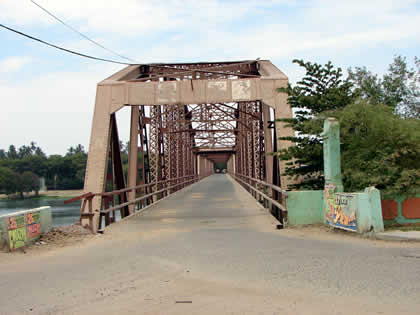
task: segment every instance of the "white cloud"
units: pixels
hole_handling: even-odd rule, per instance
[[[34,5],[28,0],[0,0],[0,18],[4,23],[11,22],[18,25],[39,24],[39,23],[46,24],[51,24],[52,22],[50,17],[45,15],[41,10]]]
[[[218,28],[226,22],[238,20],[247,14],[253,12],[257,9],[279,4],[293,6],[296,1],[292,0],[270,0],[266,1],[250,0],[237,1],[217,0],[170,0],[160,1],[138,0],[88,0],[74,0],[70,1],[60,0],[36,0],[39,4],[49,10],[54,14],[84,31],[91,32],[104,32],[121,36],[136,36],[163,31],[171,31],[175,29],[211,29]],[[44,24],[58,23],[28,0],[0,0],[0,19],[6,22],[11,22],[16,25],[36,25],[40,22]]]
[[[106,40],[106,44],[118,52],[122,49],[138,51],[149,59],[160,60],[159,56],[164,56],[166,60],[188,55],[202,56],[207,59],[208,55],[218,51],[220,57],[215,58],[243,55],[255,57],[264,54],[272,58],[286,56],[303,51],[332,49],[336,50],[379,42],[390,42],[401,38],[419,41],[417,30],[420,26],[420,13],[414,8],[420,1],[412,0],[401,1],[387,0],[358,0],[346,1],[326,0],[296,1],[274,0],[261,1],[255,0],[231,1],[225,0],[170,0],[166,1],[130,0],[74,0],[70,1],[40,0],[38,2],[67,21],[88,34],[94,34]],[[0,18],[18,24],[35,24],[41,22],[55,23],[52,19],[29,1],[3,0],[0,4]],[[278,20],[265,20],[266,16],[257,9],[268,8],[274,4],[279,4],[289,8],[288,13],[283,13],[281,9],[276,12]],[[168,41],[156,41],[162,33],[169,32],[174,33]],[[247,20],[248,15],[261,14],[256,20]],[[92,44],[88,44],[74,47],[87,47]],[[253,27],[249,27],[250,22],[254,22]],[[127,55],[135,55],[127,51]],[[287,23],[282,20],[289,18]]]
[[[0,73],[4,74],[5,73],[11,73],[16,72],[20,70],[26,65],[31,62],[32,58],[28,56],[12,56],[6,58],[2,60],[0,60]]]
[[[293,1],[279,0],[169,0],[165,1],[135,0],[36,0],[69,23],[110,48],[142,62],[160,62],[219,60],[236,60],[261,57],[271,59],[292,78],[296,77],[295,69],[290,63],[291,59],[312,56],[331,58],[345,54],[352,55],[356,50],[365,49],[372,60],[376,58],[370,50],[380,45],[384,49],[398,48],[401,44],[419,43],[420,13],[418,9],[419,1],[371,0],[354,0],[350,1],[324,0]],[[63,153],[68,146],[81,143],[87,146],[95,94],[95,84],[120,68],[120,66],[93,63],[92,67],[82,70],[76,69],[58,73],[56,69],[46,66],[42,76],[34,78],[29,77],[14,83],[0,81],[0,94],[4,105],[0,106],[0,135],[0,148],[5,148],[10,144],[23,145],[35,140],[49,153]],[[0,20],[18,27],[28,27],[28,33],[39,34],[40,29],[53,30],[59,44],[72,49],[99,56],[110,57],[110,55],[58,26],[56,22],[28,0],[0,0]],[[0,73],[21,72],[32,60],[28,57],[8,57],[0,61]],[[274,4],[282,5],[285,10],[265,10]],[[7,54],[21,50],[8,47]],[[61,61],[65,70],[65,54]],[[43,60],[41,56],[35,56],[36,60]]]
[[[29,80],[25,79],[15,83],[0,82],[0,95],[2,95],[2,105],[0,109],[0,148],[7,148],[11,143],[20,146],[34,140],[49,154],[57,153],[63,154],[69,146],[80,143],[87,147],[89,138],[97,83],[122,67],[116,66],[96,66],[85,69],[83,72],[63,72],[49,73]]]

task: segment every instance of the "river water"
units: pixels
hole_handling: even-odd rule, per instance
[[[52,212],[53,222],[53,226],[58,226],[69,225],[77,222],[79,218],[80,212],[80,208],[81,202],[79,201],[64,205],[64,200],[69,198],[58,198],[56,199],[35,199],[13,200],[0,200],[0,215],[18,211],[31,209],[46,206],[51,206]]]

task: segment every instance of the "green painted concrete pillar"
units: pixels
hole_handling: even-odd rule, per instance
[[[331,185],[331,184],[335,186],[335,192],[343,192],[343,187],[341,174],[340,145],[340,128],[338,120],[334,118],[327,118],[324,122],[324,129],[322,135],[324,143],[323,147],[324,167],[325,185]]]

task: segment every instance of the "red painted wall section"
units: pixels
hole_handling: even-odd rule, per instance
[[[410,219],[420,219],[420,198],[410,198],[412,199],[407,199],[403,201],[402,206],[402,214],[405,218]]]
[[[397,217],[398,215],[398,203],[394,200],[388,199],[390,200],[382,200],[381,203],[382,207],[383,219],[387,220],[391,220]]]

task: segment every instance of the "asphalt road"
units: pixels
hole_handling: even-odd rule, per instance
[[[104,235],[98,235],[88,241],[68,247],[45,251],[0,256],[0,314],[309,314],[420,314],[420,247],[415,244],[399,244],[368,240],[334,233],[308,233],[304,231],[275,230],[275,220],[256,204],[253,198],[227,176],[222,174],[212,176],[161,201],[143,213],[129,218],[107,228]]]

